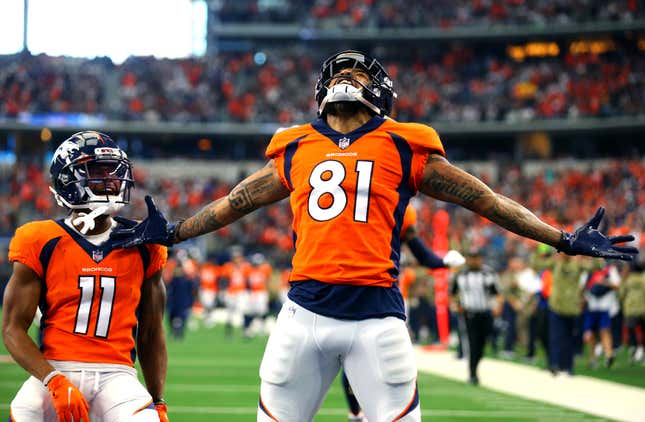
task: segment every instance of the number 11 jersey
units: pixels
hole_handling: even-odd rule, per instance
[[[142,283],[163,267],[167,258],[167,248],[157,245],[146,245],[129,249],[112,249],[110,240],[97,246],[72,229],[62,220],[45,220],[28,223],[17,229],[9,248],[9,261],[19,262],[32,269],[42,282],[41,295],[39,306],[43,315],[40,329],[41,349],[45,358],[53,360],[118,364],[134,366],[137,323],[137,308],[140,301]]]

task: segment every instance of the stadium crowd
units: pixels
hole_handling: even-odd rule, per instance
[[[644,7],[637,0],[615,0],[607,1],[591,0],[561,1],[537,0],[402,0],[394,1],[372,0],[218,0],[209,2],[214,17],[223,22],[271,22],[294,23],[313,28],[392,28],[429,27],[450,28],[455,26],[520,25],[542,26],[552,23],[577,23],[595,21],[633,20],[644,17]]]
[[[119,66],[104,58],[82,59],[23,54],[0,56],[0,118],[16,118],[26,113],[76,113],[102,116],[108,120],[198,122],[242,122],[292,124],[310,120],[315,114],[315,102],[308,87],[315,86],[318,60],[329,53],[299,45],[284,48],[271,48],[253,53],[221,53],[207,57],[173,60],[148,57],[132,57]],[[431,122],[527,121],[538,119],[645,115],[643,99],[645,67],[644,56],[631,48],[614,42],[614,50],[605,54],[562,52],[559,56],[515,61],[504,52],[456,45],[418,49],[412,46],[406,54],[385,48],[378,49],[399,94],[393,115],[396,119]]]

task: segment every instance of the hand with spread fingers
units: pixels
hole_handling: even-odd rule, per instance
[[[603,207],[599,207],[594,216],[587,223],[580,227],[573,233],[562,232],[562,238],[556,247],[558,251],[564,252],[569,255],[584,255],[609,259],[616,259],[628,261],[632,261],[638,253],[638,249],[631,246],[620,246],[615,244],[634,241],[634,235],[610,236],[606,236],[597,229],[604,215],[605,211]]]
[[[177,224],[169,224],[162,212],[158,210],[154,201],[150,196],[146,195],[145,199],[148,211],[148,215],[146,219],[137,224],[131,220],[119,217],[114,217],[116,221],[121,225],[109,235],[113,243],[113,248],[129,248],[144,244],[149,244],[153,243],[168,246],[172,246],[175,242],[175,231],[178,226]]]
[[[89,422],[89,405],[80,391],[68,378],[61,374],[57,374],[47,384],[47,388],[49,389],[53,404],[57,414],[59,422]]]

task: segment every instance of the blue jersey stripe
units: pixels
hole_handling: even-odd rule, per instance
[[[293,158],[298,148],[298,143],[308,135],[303,135],[288,143],[285,148],[284,161],[284,174],[288,184],[289,189],[293,190],[293,186],[290,173],[292,165]]]
[[[399,154],[401,164],[402,174],[401,180],[397,189],[399,195],[399,199],[394,212],[395,224],[392,231],[391,244],[391,253],[390,258],[393,263],[393,267],[389,272],[394,278],[398,278],[400,269],[399,266],[401,241],[400,239],[405,210],[413,193],[409,186],[410,172],[413,154],[410,146],[406,140],[399,135],[388,132],[392,138]]]
[[[315,280],[291,282],[291,288],[288,294],[289,299],[315,313],[333,318],[348,320],[363,320],[373,318],[382,318],[393,316],[403,320],[406,320],[403,299],[398,287],[398,283],[394,283],[391,287],[346,285],[325,283]]]

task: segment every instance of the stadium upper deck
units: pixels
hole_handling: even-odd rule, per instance
[[[610,21],[639,19],[645,17],[645,10],[637,0],[612,0],[608,1],[592,0],[512,0],[504,1],[482,0],[289,0],[225,0],[211,2],[211,9],[221,22],[271,22],[294,23],[316,28],[327,27],[354,27],[401,28],[434,26],[443,27],[499,24],[510,25],[543,25],[551,23],[579,23],[603,20]]]

